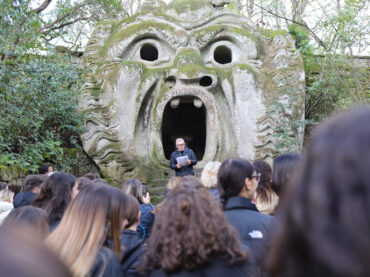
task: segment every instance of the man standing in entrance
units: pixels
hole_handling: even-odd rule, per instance
[[[170,159],[170,167],[175,170],[176,176],[179,176],[194,175],[194,171],[193,167],[197,162],[197,160],[194,153],[190,148],[186,147],[185,148],[185,143],[183,139],[181,138],[177,138],[176,141],[176,146],[177,150],[172,153]]]

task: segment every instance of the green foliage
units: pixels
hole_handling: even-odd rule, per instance
[[[370,97],[368,88],[369,84],[368,77],[368,69],[357,66],[352,56],[342,53],[337,53],[336,48],[329,51],[324,51],[322,55],[315,55],[315,50],[317,53],[317,47],[311,44],[307,31],[299,25],[293,24],[289,26],[289,32],[296,40],[296,47],[300,50],[303,59],[306,76],[306,89],[307,99],[305,109],[307,120],[318,121],[329,115],[336,110],[348,109],[351,105],[369,103]]]
[[[18,166],[33,171],[37,169],[39,165],[47,161],[53,163],[58,168],[65,168],[63,158],[63,147],[74,147],[80,145],[79,136],[82,130],[82,117],[77,112],[77,92],[81,82],[80,71],[68,58],[54,53],[50,47],[45,43],[44,36],[40,30],[44,23],[38,14],[32,11],[29,1],[0,1],[0,8],[0,143],[0,164]]]
[[[80,83],[80,73],[73,65],[69,65],[64,58],[56,56],[47,58],[34,56],[26,60],[23,56],[22,61],[8,62],[0,68],[0,107],[0,132],[1,136],[0,145],[0,164],[15,165],[34,171],[45,160],[61,166],[63,152],[62,147],[73,147],[79,145],[79,134],[82,130],[82,118],[77,112],[77,89]]]
[[[30,13],[29,3],[30,1],[12,1],[7,0],[3,1],[0,1],[0,56],[3,61],[4,56],[17,55],[27,52],[28,53],[32,53],[37,49],[43,49],[43,48],[36,30],[40,29],[41,21],[37,13]],[[13,3],[17,2],[17,4]]]

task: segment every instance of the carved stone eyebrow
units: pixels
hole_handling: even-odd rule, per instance
[[[195,43],[198,48],[202,48],[204,47],[209,43],[214,40],[222,34],[226,36],[229,35],[229,36],[233,36],[234,38],[240,40],[236,37],[238,36],[242,36],[247,37],[255,42],[256,40],[248,31],[243,28],[238,27],[230,25],[226,25],[222,24],[224,25],[219,25],[209,26],[192,32],[192,36],[195,40]]]
[[[177,31],[175,27],[170,24],[153,20],[149,22],[135,22],[131,24],[127,25],[123,25],[110,37],[111,43],[113,43],[132,38],[131,42],[132,41],[148,38],[156,38],[163,41],[167,43],[174,48],[177,48],[184,44],[184,39],[179,39]]]

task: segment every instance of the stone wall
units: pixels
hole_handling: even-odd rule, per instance
[[[89,172],[93,173],[98,176],[101,176],[98,168],[93,162],[86,154],[84,151],[77,149],[64,149],[64,156],[63,158],[67,161],[72,159],[77,161],[73,166],[72,164],[72,169],[68,171],[78,177],[83,175]],[[28,175],[33,173],[26,169],[12,166],[9,167],[0,165],[0,182],[3,182],[9,185],[22,185],[24,178]],[[64,171],[61,169],[55,168],[56,172],[57,170]]]
[[[26,169],[18,168],[19,167],[14,167],[0,166],[0,182],[3,182],[9,185],[21,185],[23,181],[23,180],[29,173]]]

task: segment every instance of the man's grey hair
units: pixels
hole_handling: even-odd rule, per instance
[[[183,138],[177,138],[175,143],[177,146],[178,142],[183,141],[185,142]]]

